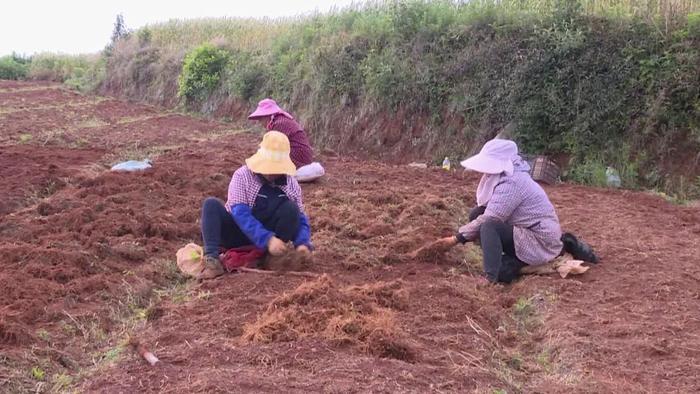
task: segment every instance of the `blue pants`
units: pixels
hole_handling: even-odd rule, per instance
[[[202,207],[201,228],[205,255],[218,257],[221,248],[228,249],[251,245],[254,243],[242,232],[231,215],[225,208],[222,202],[218,199],[210,197],[205,200]],[[275,236],[286,242],[294,240],[300,228],[299,209],[293,202],[286,200],[276,207],[273,213],[265,212],[265,217],[261,222],[266,229],[275,233]],[[262,219],[256,215],[255,208],[252,215],[259,220]]]

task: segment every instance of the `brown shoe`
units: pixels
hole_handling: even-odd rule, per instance
[[[224,269],[219,259],[213,256],[204,256],[204,268],[202,272],[197,275],[197,279],[201,280],[212,279],[224,274]]]

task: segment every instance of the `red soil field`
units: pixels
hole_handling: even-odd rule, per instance
[[[0,281],[4,288],[0,302],[0,386],[3,392],[57,392],[74,389],[83,392],[490,392],[699,392],[700,379],[700,209],[672,204],[648,193],[600,189],[564,184],[546,188],[565,229],[577,233],[594,246],[602,261],[580,277],[528,276],[509,286],[488,286],[479,280],[480,258],[477,245],[458,246],[443,256],[417,260],[410,253],[439,237],[449,235],[466,218],[479,177],[473,174],[330,156],[320,157],[329,175],[321,182],[302,186],[317,251],[307,271],[319,274],[318,278],[248,273],[230,274],[201,284],[178,275],[174,262],[175,251],[190,241],[201,243],[198,224],[200,204],[207,195],[224,198],[231,173],[255,150],[260,134],[237,133],[232,125],[188,117],[118,100],[78,95],[56,84],[0,81]],[[151,155],[155,167],[140,174],[109,173],[109,166],[120,159]],[[131,339],[147,347],[162,361],[152,368],[128,344]]]

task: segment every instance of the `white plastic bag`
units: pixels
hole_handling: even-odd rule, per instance
[[[299,168],[297,170],[296,178],[298,182],[311,182],[325,175],[325,171],[319,162],[314,162],[310,164]]]
[[[111,167],[111,171],[126,171],[128,172],[145,170],[152,167],[152,163],[150,159],[146,159],[141,161],[133,160],[128,161],[119,163]]]
[[[611,167],[607,167],[606,172],[606,177],[607,185],[610,187],[617,188],[621,187],[621,179],[617,170]]]

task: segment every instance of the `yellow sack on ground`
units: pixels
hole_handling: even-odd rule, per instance
[[[585,273],[590,267],[581,265],[585,262],[581,260],[566,260],[563,264],[559,265],[556,269],[562,278],[566,278],[569,274],[573,275],[577,275]]]
[[[569,275],[577,275],[582,274],[587,271],[590,267],[581,265],[585,262],[580,260],[576,260],[571,256],[566,254],[554,260],[549,263],[537,266],[526,266],[521,269],[521,274],[530,274],[545,275],[554,273],[558,273],[562,278],[566,278]]]
[[[202,272],[204,268],[203,253],[202,247],[194,243],[190,243],[178,250],[176,254],[177,258],[177,264],[180,271],[189,276],[195,276]]]

